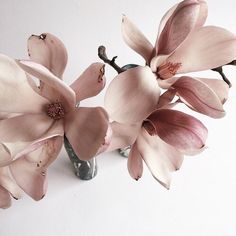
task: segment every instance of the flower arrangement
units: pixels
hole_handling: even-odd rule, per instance
[[[107,88],[105,96],[104,107],[80,107],[79,102],[87,98],[98,95],[105,85],[105,64],[98,62],[92,64],[69,86],[62,80],[67,61],[67,54],[64,44],[55,36],[49,33],[44,33],[38,36],[33,34],[28,40],[28,52],[30,60],[15,60],[4,55],[0,55],[0,105],[0,208],[8,208],[11,204],[11,197],[19,199],[23,191],[35,200],[43,199],[47,189],[47,169],[57,157],[65,141],[80,160],[87,161],[103,152],[107,152],[122,148],[131,147],[128,158],[128,170],[132,178],[138,180],[143,174],[143,160],[155,179],[169,190],[171,179],[171,172],[179,170],[185,156],[198,154],[204,150],[208,132],[204,124],[192,115],[180,111],[178,104],[186,106],[192,111],[203,114],[212,118],[222,118],[225,114],[223,106],[228,97],[228,92],[231,84],[223,72],[223,65],[235,65],[236,53],[236,36],[225,29],[215,26],[204,26],[207,15],[207,3],[203,0],[184,0],[174,6],[165,14],[160,23],[156,42],[154,47],[132,21],[123,15],[121,28],[123,38],[127,45],[143,57],[145,61],[144,65],[131,64],[121,67],[116,64],[115,57],[108,59],[104,45],[99,47],[98,54],[103,61],[113,67],[118,73]],[[200,78],[187,74],[204,70],[213,70],[219,72],[223,79]]]

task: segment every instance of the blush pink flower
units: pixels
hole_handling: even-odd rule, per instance
[[[200,71],[210,69],[221,66],[230,62],[236,58],[236,37],[230,32],[222,28],[213,26],[207,26],[203,27],[207,16],[207,6],[205,1],[199,0],[185,0],[174,6],[165,14],[160,22],[158,36],[154,47],[138,28],[125,16],[122,18],[122,34],[125,42],[145,59],[147,66],[140,66],[126,71],[118,75],[112,82],[108,88],[105,100],[105,106],[111,118],[121,123],[134,123],[144,119],[155,109],[160,93],[158,86],[165,89],[174,88],[181,101],[194,110],[214,118],[221,118],[225,114],[222,104],[222,102],[212,89],[219,86],[219,80],[212,80],[187,76],[175,77],[176,74]],[[128,100],[130,105],[126,106]],[[128,110],[131,114],[127,116]]]
[[[0,110],[0,195],[1,208],[10,206],[10,194],[16,198],[19,196],[19,187],[34,199],[39,200],[44,196],[47,188],[47,167],[57,158],[63,143],[63,137],[66,136],[73,148],[76,154],[83,160],[87,160],[95,156],[104,143],[108,127],[108,117],[106,111],[101,107],[78,107],[79,102],[85,98],[97,95],[103,88],[105,84],[104,69],[104,64],[100,63],[95,63],[89,66],[77,80],[70,86],[66,85],[61,79],[67,62],[67,54],[64,46],[60,40],[51,34],[43,34],[39,36],[31,36],[28,42],[29,54],[32,60],[28,61],[21,60],[16,61],[4,55],[0,55],[0,86],[1,90],[0,99],[1,103]],[[41,82],[39,88],[31,77],[32,75]]]
[[[179,169],[183,161],[185,155],[196,155],[204,150],[208,132],[206,128],[201,121],[189,115],[174,109],[176,102],[172,102],[175,96],[174,90],[168,90],[159,97],[158,105],[156,105],[157,109],[152,112],[149,116],[142,121],[134,124],[120,123],[114,121],[110,125],[112,129],[112,139],[106,151],[111,151],[118,148],[123,148],[132,145],[128,158],[128,170],[131,177],[137,180],[142,176],[143,170],[143,161],[144,161],[155,179],[166,188],[169,189],[171,181],[171,173]]]

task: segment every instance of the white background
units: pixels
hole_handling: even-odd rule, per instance
[[[126,165],[126,159],[119,156],[116,152],[102,155],[98,157],[99,173],[93,181],[81,181],[74,176],[70,164],[64,150],[49,170],[49,186],[46,197],[41,202],[35,202],[25,195],[22,200],[14,201],[13,206],[7,210],[0,210],[0,236],[39,236],[43,235],[50,236],[93,236],[146,235],[175,236],[189,235],[194,236],[227,236],[236,235],[236,154],[235,150],[236,140],[236,68],[228,67],[224,70],[234,85],[230,94],[230,98],[225,107],[227,113],[226,117],[220,120],[214,120],[203,116],[199,116],[209,129],[208,149],[200,155],[186,158],[180,171],[174,173],[171,189],[167,191],[152,178],[146,167],[143,178],[137,182],[129,177]],[[108,47],[108,56],[119,55],[117,62],[121,65],[129,63],[143,63],[142,59],[127,47],[122,40],[120,30],[121,15],[125,14],[136,23],[153,43],[155,42],[158,25],[160,19],[167,9],[178,1],[172,0],[103,0],[99,1],[85,0],[49,0],[0,0],[0,52],[15,58],[27,58],[26,41],[31,34],[39,34],[43,32],[50,32],[58,36],[65,44],[68,50],[69,58],[68,66],[64,77],[69,84],[74,79],[91,63],[98,60],[97,55],[97,48],[101,43]],[[235,1],[225,0],[208,0],[209,14],[207,23],[224,27],[236,33]],[[90,99],[82,104],[91,106],[102,104],[102,94],[98,100]],[[106,73],[109,82],[115,74],[113,70],[107,67]],[[204,76],[219,77],[215,72],[203,72]]]

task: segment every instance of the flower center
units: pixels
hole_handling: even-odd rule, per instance
[[[49,104],[47,105],[46,110],[47,115],[51,118],[55,120],[60,120],[58,119],[64,118],[65,114],[64,107],[63,109],[62,103],[58,102],[54,102],[56,103]]]
[[[158,67],[157,74],[159,77],[159,78],[163,80],[168,79],[174,76],[178,70],[181,66],[181,63],[174,63],[168,62],[166,63],[165,63]]]

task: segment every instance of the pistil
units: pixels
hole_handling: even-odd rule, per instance
[[[46,108],[46,112],[49,117],[55,120],[58,120],[64,118],[65,114],[64,107],[63,109],[62,103],[58,102],[56,102],[54,103],[48,104]]]

